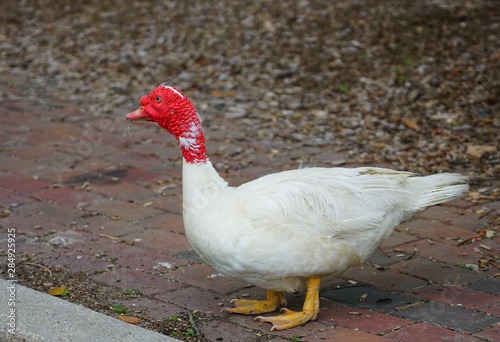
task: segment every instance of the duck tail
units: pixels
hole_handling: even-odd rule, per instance
[[[411,207],[406,210],[412,214],[421,211],[430,206],[442,203],[463,195],[469,188],[467,181],[469,177],[454,173],[442,173],[420,177],[410,177],[406,179],[406,187],[414,196],[414,201],[411,202]]]

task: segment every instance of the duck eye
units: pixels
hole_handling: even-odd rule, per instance
[[[158,96],[157,95],[156,100],[157,102],[161,102],[162,100],[162,98]]]

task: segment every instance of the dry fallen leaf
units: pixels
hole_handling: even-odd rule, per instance
[[[480,199],[481,198],[481,194],[477,191],[470,191],[466,194],[469,196],[470,200],[476,201]]]
[[[491,247],[483,244],[480,244],[479,246],[484,249],[491,251],[493,249]]]
[[[500,59],[500,52],[498,52],[498,53],[492,56],[487,60],[491,61],[495,61]]]
[[[54,287],[52,290],[48,291],[48,294],[55,296],[65,296],[69,294],[69,290],[65,287]]]
[[[405,121],[404,119],[404,123],[407,127],[416,131],[419,131],[420,128],[419,127],[416,123],[409,119],[406,119]]]
[[[124,322],[132,324],[136,324],[140,323],[140,319],[136,317],[126,316],[119,315],[118,318],[119,319]]]
[[[210,94],[215,97],[235,97],[236,95],[235,93],[229,92],[225,92],[211,91]]]
[[[482,145],[469,145],[468,144],[466,153],[471,156],[477,158],[481,158],[484,154],[489,153],[496,152],[497,148],[496,146]]]

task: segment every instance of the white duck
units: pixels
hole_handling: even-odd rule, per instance
[[[186,234],[193,247],[204,260],[224,275],[250,283],[268,290],[267,300],[233,300],[235,307],[226,311],[244,314],[260,314],[274,311],[287,304],[282,293],[307,289],[303,311],[296,312],[283,308],[280,315],[268,317],[258,316],[257,320],[273,323],[272,329],[287,329],[315,319],[319,312],[319,288],[321,280],[340,276],[348,269],[366,260],[383,240],[389,236],[397,225],[429,206],[447,201],[464,193],[468,188],[466,177],[458,174],[438,174],[419,178],[411,173],[379,168],[307,168],[270,174],[237,187],[229,187],[226,181],[220,177],[206,156],[204,137],[199,117],[192,103],[177,89],[161,84],[148,95],[142,96],[139,109],[127,115],[128,120],[143,120],[155,122],[175,136],[181,146],[183,158],[183,215]]]

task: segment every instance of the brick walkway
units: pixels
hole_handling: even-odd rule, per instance
[[[114,118],[96,118],[70,105],[52,100],[50,107],[21,98],[17,101],[0,101],[0,146],[0,209],[10,211],[10,215],[0,219],[1,228],[15,227],[18,234],[18,252],[35,254],[38,263],[51,267],[59,266],[68,271],[86,271],[94,280],[124,289],[140,289],[144,297],[123,303],[125,307],[135,305],[149,309],[149,314],[162,319],[189,310],[213,315],[214,320],[199,329],[207,339],[220,341],[252,341],[270,333],[270,324],[255,322],[249,317],[221,313],[220,309],[229,305],[230,299],[238,297],[263,298],[266,291],[224,277],[202,262],[192,250],[183,232],[181,196],[181,153],[172,138],[152,125],[134,125],[129,136],[124,118],[128,111],[113,113]],[[478,264],[480,259],[499,260],[500,238],[494,237],[458,245],[460,241],[475,236],[500,214],[500,202],[486,198],[473,202],[460,199],[427,210],[411,221],[401,225],[383,245],[390,258],[378,250],[368,263],[351,270],[341,279],[323,286],[321,312],[317,321],[283,332],[272,332],[274,342],[299,337],[304,341],[500,341],[500,289],[499,268],[485,262],[485,267],[475,271],[456,266],[456,264]],[[248,167],[229,174],[230,184],[237,184],[280,168],[276,160],[286,160],[286,155],[260,151]],[[216,164],[234,147],[225,142],[225,132],[208,131],[208,153]],[[0,93],[15,93],[26,84],[12,75],[2,75],[0,79]],[[300,309],[304,294],[287,294],[290,309]],[[307,152],[321,159],[329,154],[319,148],[313,153],[309,147]],[[114,268],[109,268],[108,258],[116,258]],[[500,187],[499,181],[485,187]]]

